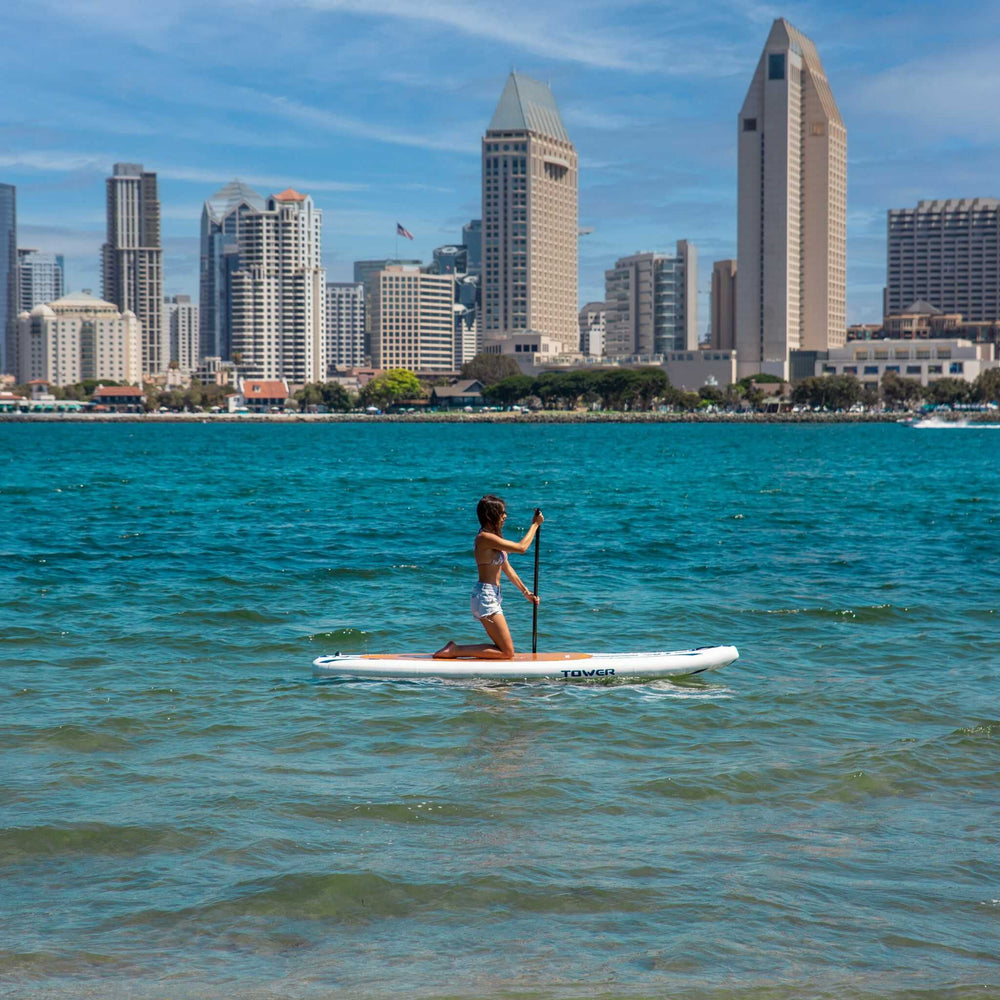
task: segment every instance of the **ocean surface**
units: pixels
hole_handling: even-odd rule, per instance
[[[917,431],[897,425],[180,425],[0,424],[0,746],[3,769],[0,805],[0,996],[184,998],[660,997],[767,1000],[1000,997],[1000,686],[1000,430]],[[508,499],[508,536],[526,529],[534,505],[543,507],[538,648],[632,651],[736,643],[742,659],[700,679],[604,686],[317,680],[310,673],[314,656],[339,651],[421,651],[482,637],[468,610],[476,499],[489,490]],[[509,589],[505,606],[518,646],[530,648],[531,606]],[[530,583],[531,555],[514,560]]]

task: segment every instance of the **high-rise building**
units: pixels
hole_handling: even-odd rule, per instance
[[[468,273],[476,274],[480,273],[482,265],[482,219],[473,219],[464,225],[462,231],[462,243],[468,250]]]
[[[990,322],[1000,318],[1000,200],[993,198],[921,200],[915,208],[893,209],[888,212],[887,279],[884,310],[886,315],[902,314],[911,303],[922,300],[947,313],[961,313],[967,322]]]
[[[157,193],[157,174],[143,170],[142,164],[116,163],[113,168],[113,175],[107,179],[107,239],[102,249],[103,297],[121,310],[134,312],[141,325],[143,341],[143,372],[153,374],[166,370],[169,362],[169,337],[163,321],[162,254],[160,231],[160,205]]]
[[[430,268],[432,273],[443,274],[468,274],[468,251],[466,246],[447,245],[436,248],[433,252],[433,263]]]
[[[265,209],[264,198],[240,180],[232,180],[204,203],[201,219],[199,324],[200,328],[200,353],[202,357],[212,356],[230,360],[232,347],[231,283],[233,273],[240,268],[240,243],[246,218]]]
[[[0,372],[13,373],[17,371],[17,297],[17,236],[16,213],[16,188],[12,185],[0,184]]]
[[[618,260],[614,268],[605,273],[606,306],[605,351],[608,356],[625,356],[663,354],[669,351],[697,349],[697,252],[694,245],[685,240],[678,240],[675,255],[650,252],[640,253]]]
[[[578,159],[548,85],[511,72],[482,142],[482,221],[483,247],[482,338],[493,339],[532,330],[559,341],[569,354],[578,350]]]
[[[736,345],[736,310],[737,260],[727,259],[714,262],[712,274],[711,293],[711,348],[718,350],[734,350]]]
[[[18,248],[18,311],[29,311],[37,305],[55,301],[63,296],[65,282],[63,256],[26,248]]]
[[[114,381],[136,386],[140,384],[142,373],[142,339],[139,321],[132,311],[121,311],[112,303],[98,299],[86,292],[76,292],[21,313],[17,319],[19,368],[17,374],[19,382],[42,379],[56,386],[72,385],[87,379]]]
[[[416,372],[451,372],[455,370],[455,276],[423,273],[417,266],[390,265],[373,277],[371,329],[371,359],[375,368],[406,368]]]
[[[355,261],[353,265],[353,281],[362,283],[364,287],[365,303],[365,353],[370,355],[372,351],[372,327],[374,287],[376,283],[375,277],[388,266],[419,267],[423,264],[420,260],[392,258]]]
[[[233,271],[231,281],[232,338],[231,356],[243,378],[282,379],[298,384],[325,379],[324,353],[326,297],[326,273],[322,265],[322,211],[315,208],[311,198],[290,188],[267,199],[264,210],[245,213],[239,244],[240,268]]]
[[[325,375],[331,374],[331,370],[337,367],[360,367],[366,363],[367,357],[365,346],[365,285],[361,282],[328,282],[326,286],[326,304]]]
[[[603,302],[589,302],[580,310],[578,318],[580,334],[579,351],[585,355],[595,357],[601,357],[605,355],[605,347],[607,304]]]
[[[169,337],[169,354],[170,364],[175,365],[182,371],[189,373],[200,369],[202,357],[200,348],[199,305],[193,302],[189,295],[177,295],[164,300],[164,315]]]
[[[459,369],[466,363],[474,358],[481,351],[480,322],[480,298],[481,278],[478,272],[456,275],[455,324],[455,370]]]
[[[762,371],[787,378],[789,350],[825,350],[846,342],[846,131],[814,43],[782,18],[774,22],[738,118],[738,265],[736,350],[740,377]]]

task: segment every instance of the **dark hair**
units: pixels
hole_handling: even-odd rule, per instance
[[[501,525],[501,517],[506,511],[506,505],[503,499],[490,493],[482,497],[477,505],[476,511],[480,524],[483,529],[499,532]]]

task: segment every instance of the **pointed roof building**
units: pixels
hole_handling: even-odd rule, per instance
[[[487,131],[527,131],[569,142],[569,136],[563,124],[553,95],[548,85],[511,71]]]
[[[265,207],[263,198],[255,191],[245,183],[238,179],[234,179],[222,187],[210,198],[205,201],[205,209],[213,219],[219,220],[240,204],[246,204],[259,211]]]
[[[791,350],[829,350],[846,342],[846,235],[847,133],[814,42],[782,17],[773,22],[738,118],[738,262],[736,344],[739,377],[763,372],[788,377]]]
[[[562,353],[578,352],[578,159],[549,86],[513,72],[508,77],[482,143],[482,331],[483,340],[510,343],[511,335],[531,331],[559,341]]]

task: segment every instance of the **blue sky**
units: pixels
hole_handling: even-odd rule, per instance
[[[692,240],[700,250],[701,326],[706,327],[711,260],[736,255],[736,117],[773,18],[783,15],[815,41],[848,130],[848,320],[873,321],[881,317],[886,209],[928,198],[1000,195],[1000,5],[973,2],[955,9],[928,2],[762,4],[754,2],[538,0],[322,0],[109,2],[104,0],[7,0],[4,16],[4,99],[0,104],[0,181],[17,184],[20,244],[66,254],[70,286],[99,288],[98,251],[104,235],[104,181],[114,161],[140,162],[160,175],[166,293],[197,294],[199,216],[204,199],[235,176],[265,195],[291,185],[310,194],[324,211],[324,254],[330,280],[350,279],[352,260],[394,254],[396,219],[416,235],[413,244],[400,240],[400,254],[427,259],[435,245],[459,241],[462,223],[479,215],[479,142],[511,68],[550,83],[581,159],[580,220],[595,232],[581,241],[581,301],[603,298],[603,272],[618,256]]]

